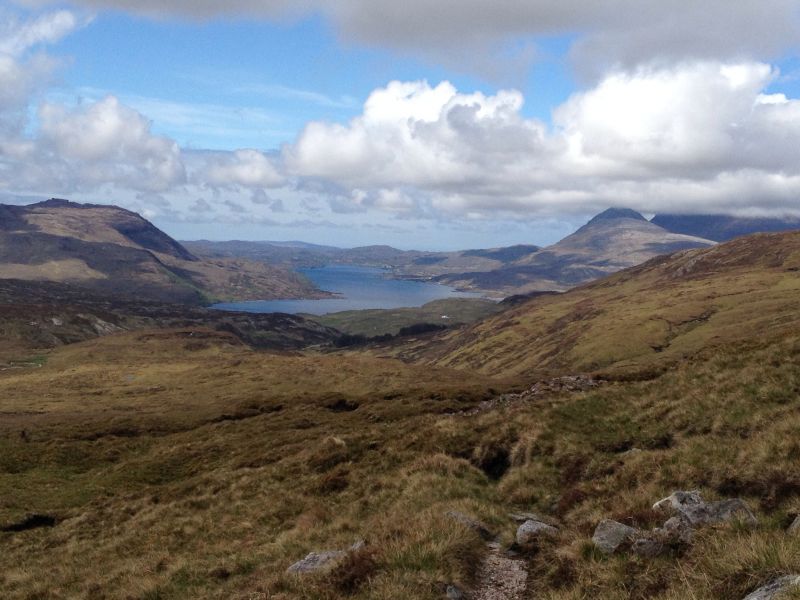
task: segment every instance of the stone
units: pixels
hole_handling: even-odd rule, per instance
[[[671,514],[676,514],[686,519],[691,527],[698,527],[708,525],[713,525],[738,520],[750,527],[755,527],[758,523],[756,517],[744,501],[737,498],[724,500],[716,502],[705,502],[700,492],[696,491],[679,491],[655,503],[652,509]]]
[[[457,587],[453,585],[448,585],[446,589],[446,596],[448,600],[464,600],[465,596],[463,592]]]
[[[779,600],[782,594],[789,591],[794,587],[800,587],[800,575],[789,575],[777,579],[753,592],[744,598],[744,600]]]
[[[799,515],[789,527],[786,532],[792,535],[800,536],[800,517]]]
[[[509,518],[516,522],[520,523],[524,523],[526,521],[532,521],[545,522],[541,517],[534,513],[512,513],[508,514]]]
[[[533,545],[538,541],[544,538],[551,539],[557,537],[559,532],[557,528],[536,520],[527,520],[518,527],[516,534],[516,543],[521,546],[525,547]]]
[[[654,558],[666,553],[668,551],[668,547],[663,543],[659,541],[656,537],[645,536],[635,540],[631,546],[631,552],[644,558]]]
[[[347,553],[342,551],[326,551],[324,552],[311,552],[303,559],[291,565],[287,570],[288,573],[303,574],[317,572],[331,567],[340,560],[345,557]]]
[[[620,547],[632,541],[636,536],[640,532],[636,529],[612,520],[603,520],[597,527],[592,538],[594,545],[602,552],[606,554],[612,554],[617,551]]]
[[[485,524],[469,516],[457,511],[447,511],[446,516],[463,526],[476,532],[483,540],[489,540],[493,538],[493,534]]]

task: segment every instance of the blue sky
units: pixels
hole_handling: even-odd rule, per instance
[[[14,0],[0,14],[0,136],[0,195],[10,202],[62,195],[76,200],[118,203],[138,211],[181,238],[301,239],[342,245],[390,243],[403,247],[448,248],[553,242],[608,205],[628,206],[649,214],[668,211],[784,214],[800,212],[800,102],[800,28],[797,6],[786,0],[723,2],[624,0],[611,6],[574,0],[511,0],[490,9],[480,0],[407,0],[403,5],[385,0],[288,1],[88,0],[52,4],[46,0]]]

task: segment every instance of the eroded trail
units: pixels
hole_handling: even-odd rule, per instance
[[[528,574],[527,566],[524,561],[507,556],[499,544],[495,543],[488,544],[489,552],[481,569],[479,583],[471,597],[474,600],[522,600],[527,586]]]

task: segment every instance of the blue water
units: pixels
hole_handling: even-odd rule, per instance
[[[434,283],[392,279],[388,277],[388,271],[376,268],[336,265],[319,268],[299,270],[321,289],[339,294],[339,297],[315,300],[277,300],[225,303],[215,304],[213,308],[236,311],[263,313],[276,312],[291,313],[305,313],[317,315],[349,310],[376,309],[387,309],[405,307],[418,307],[434,300],[446,298],[480,298],[479,294],[459,292],[450,287]]]

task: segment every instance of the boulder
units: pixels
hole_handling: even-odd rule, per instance
[[[303,574],[311,573],[321,571],[330,568],[346,556],[347,553],[342,551],[325,551],[323,552],[311,552],[306,557],[290,566],[287,570],[288,573]]]
[[[493,538],[493,534],[485,524],[469,516],[457,511],[447,511],[446,516],[459,524],[478,533],[482,539],[489,540]]]
[[[680,516],[670,518],[661,528],[656,528],[647,533],[643,533],[635,539],[631,547],[632,553],[645,558],[652,558],[677,551],[689,545],[693,539],[694,531],[686,520]]]
[[[606,554],[613,554],[622,546],[632,542],[639,533],[637,529],[633,528],[612,520],[603,520],[597,527],[592,538],[594,545],[602,552]]]
[[[652,508],[669,514],[676,514],[684,518],[691,527],[699,527],[707,525],[712,525],[739,520],[748,526],[753,527],[757,525],[757,520],[754,514],[743,500],[737,498],[724,500],[716,502],[705,502],[700,492],[696,491],[679,491],[655,503]]]
[[[786,532],[792,535],[800,536],[800,516],[798,516],[789,527]]]
[[[518,527],[516,534],[516,543],[520,546],[526,547],[534,545],[535,543],[544,538],[552,539],[558,536],[558,529],[554,527],[537,520],[527,520]]]
[[[777,579],[753,592],[744,598],[744,600],[779,600],[782,594],[786,593],[795,587],[800,587],[800,575],[789,575]]]
[[[463,592],[457,587],[453,585],[448,585],[446,589],[446,596],[448,600],[464,600],[465,596]]]

